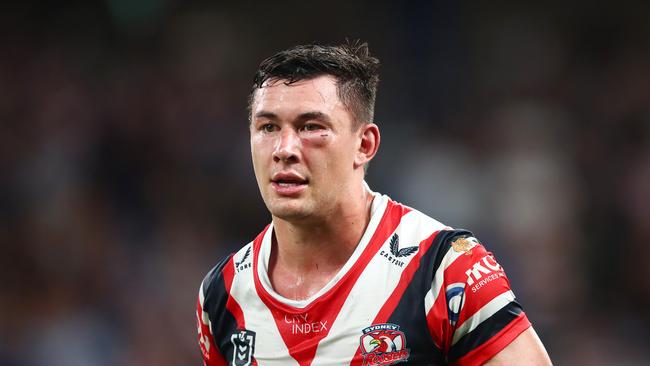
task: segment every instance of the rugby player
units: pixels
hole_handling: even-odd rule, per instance
[[[366,44],[355,43],[336,46],[308,45],[287,49],[263,61],[255,75],[250,98],[250,139],[253,167],[261,195],[271,215],[271,222],[255,239],[219,262],[201,282],[196,314],[200,347],[205,365],[390,365],[398,363],[424,365],[549,365],[551,360],[511,290],[507,277],[493,255],[467,230],[454,229],[370,189],[364,178],[366,168],[380,147],[380,129],[373,121],[379,61],[370,55]]]

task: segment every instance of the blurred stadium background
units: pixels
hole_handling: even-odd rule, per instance
[[[551,2],[533,7],[520,2],[330,1],[320,6],[301,1],[253,2],[130,0],[41,2],[26,0],[2,5],[0,25],[0,366],[199,365],[194,312],[199,281],[219,258],[252,239],[269,220],[255,184],[249,156],[246,99],[257,63],[276,51],[303,42],[337,43],[349,38],[366,40],[383,63],[376,119],[382,130],[382,147],[367,176],[370,186],[454,226],[470,228],[495,253],[509,274],[515,290],[557,365],[646,365],[650,357],[650,264],[646,253],[650,239],[650,7],[647,2]]]

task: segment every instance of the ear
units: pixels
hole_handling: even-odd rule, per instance
[[[368,123],[360,127],[358,132],[359,136],[359,142],[356,153],[354,163],[354,168],[362,167],[368,163],[376,154],[378,150],[380,142],[380,134],[378,126],[373,123]]]

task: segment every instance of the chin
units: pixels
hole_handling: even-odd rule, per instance
[[[273,216],[286,221],[299,221],[309,217],[312,215],[312,211],[301,205],[294,202],[290,203],[276,203],[278,202],[269,204],[267,207]]]

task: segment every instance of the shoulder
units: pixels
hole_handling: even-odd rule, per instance
[[[464,248],[470,249],[480,244],[477,239],[473,237],[473,233],[467,230],[454,228],[443,223],[416,209],[391,200],[391,203],[402,208],[404,213],[397,231],[402,233],[411,232],[417,232],[430,238],[432,242],[432,249],[443,255],[449,252],[454,248],[460,250]],[[471,247],[469,243],[472,243]]]
[[[401,215],[400,224],[398,228],[403,231],[420,231],[433,233],[444,230],[451,230],[452,228],[414,208],[393,200],[388,197],[388,206],[393,208],[394,211],[399,211]]]
[[[509,280],[504,270],[495,257],[483,244],[468,231],[455,230],[447,232],[440,240],[440,249],[436,255],[435,272],[432,283],[431,315],[438,314],[441,319],[429,322],[436,337],[436,341],[441,344],[449,360],[461,364],[481,364],[504,348],[521,333],[529,327],[530,323],[512,291]]]
[[[223,329],[230,331],[237,328],[237,321],[228,311],[229,295],[236,266],[246,261],[250,261],[252,248],[251,242],[235,253],[225,256],[208,272],[201,282],[198,297],[196,314],[200,348],[202,353],[205,365],[225,364],[219,347],[224,341]],[[218,324],[217,328],[212,326]]]
[[[202,305],[209,300],[213,300],[221,295],[227,295],[227,290],[234,274],[237,270],[245,266],[250,266],[252,262],[252,242],[244,246],[236,252],[228,255],[221,259],[206,275],[203,279],[200,286],[199,295],[200,301]]]
[[[403,243],[422,243],[419,249],[425,251],[421,253],[423,261],[428,265],[427,277],[438,276],[438,281],[442,280],[443,276],[450,270],[464,274],[469,267],[489,253],[471,231],[464,229],[454,228],[439,221],[415,209],[391,200],[395,206],[399,206],[403,212],[400,222],[395,232]]]
[[[516,300],[505,272],[493,254],[472,232],[447,226],[414,209],[408,208],[409,212],[402,217],[401,230],[408,232],[418,231],[431,233],[426,246],[427,252],[422,254],[423,263],[427,263],[425,279],[430,280],[425,299],[425,305],[427,324],[435,343],[443,350],[450,362],[461,364],[481,364],[502,350],[531,325],[520,305]]]

